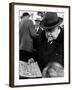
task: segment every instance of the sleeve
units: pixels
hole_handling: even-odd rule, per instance
[[[38,35],[35,31],[34,26],[32,20],[30,20],[29,23],[29,28],[31,36],[36,37],[34,36],[38,36]]]
[[[22,29],[22,25],[20,21],[19,23],[19,44],[21,44],[22,32],[21,27]]]
[[[24,31],[23,33],[23,23],[21,22],[19,22],[19,45],[20,47],[22,43],[21,42],[23,35]]]

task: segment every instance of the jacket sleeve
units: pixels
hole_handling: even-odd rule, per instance
[[[22,37],[23,35],[22,24],[23,23],[19,22],[19,44],[21,44]]]
[[[29,23],[29,28],[31,36],[36,37],[34,36],[38,36],[38,35],[35,31],[34,26],[32,20],[30,20]]]

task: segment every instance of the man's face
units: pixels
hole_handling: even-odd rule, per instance
[[[52,29],[54,30],[48,31],[45,32],[46,38],[50,40],[50,41],[57,38],[57,37],[59,33],[58,34],[59,30],[58,32],[58,27],[54,28]]]
[[[38,26],[40,25],[40,21],[35,21],[35,25]]]

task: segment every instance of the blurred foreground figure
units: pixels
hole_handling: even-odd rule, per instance
[[[60,68],[60,66],[63,66],[61,67],[64,68],[64,31],[60,26],[61,22],[62,24],[63,18],[57,16],[57,13],[53,12],[47,12],[42,22],[43,22],[42,27],[44,29],[39,37],[39,58],[38,63],[42,72],[46,70],[43,69],[50,66],[48,66],[50,62],[51,63],[56,62],[53,64],[51,64],[51,66],[54,65],[52,68],[48,69],[48,71],[51,77],[53,73],[54,75],[55,73],[59,74],[60,69],[57,70],[57,68]],[[57,71],[56,72],[54,68],[57,67],[56,69]],[[62,68],[62,72],[63,74],[63,71],[64,70]],[[62,75],[64,74],[61,75],[64,76]]]
[[[43,79],[44,78],[49,77],[63,77],[64,75],[64,70],[61,64],[60,64],[56,62],[52,63],[50,63],[47,65],[48,66],[44,68],[42,74]]]

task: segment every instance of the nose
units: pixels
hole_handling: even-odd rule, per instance
[[[48,32],[48,36],[52,36],[50,32]]]

